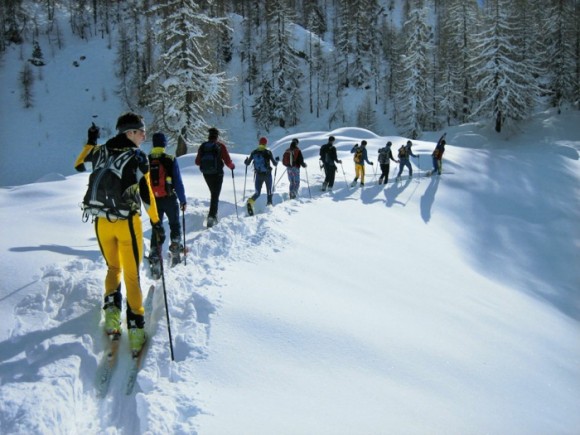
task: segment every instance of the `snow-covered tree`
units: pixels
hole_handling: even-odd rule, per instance
[[[429,118],[429,105],[432,91],[429,80],[431,68],[432,35],[426,19],[427,7],[418,7],[410,11],[409,18],[404,24],[403,31],[404,45],[400,60],[399,70],[397,74],[398,79],[402,81],[397,93],[398,118],[397,124],[402,134],[413,139],[420,137]]]
[[[522,120],[530,114],[536,102],[539,90],[535,77],[537,72],[533,65],[532,60],[522,55],[521,47],[518,43],[518,35],[522,34],[518,26],[519,15],[511,0],[490,0],[489,4],[486,9],[486,23],[485,30],[478,35],[480,42],[475,48],[476,56],[474,60],[475,67],[473,73],[476,78],[476,91],[480,98],[479,102],[472,115],[474,119],[486,118],[494,121],[496,131],[501,132],[505,123]]]
[[[542,33],[546,45],[543,57],[548,78],[546,86],[550,93],[550,104],[559,110],[564,102],[573,103],[578,82],[578,78],[576,69],[578,64],[577,53],[577,38],[574,31],[575,19],[574,3],[579,4],[571,0],[552,0],[544,9],[544,16]]]
[[[448,0],[441,24],[442,31],[438,46],[440,70],[442,75],[440,83],[441,87],[438,92],[439,98],[439,109],[447,124],[451,124],[452,120],[457,119],[461,122],[466,122],[470,116],[473,105],[474,95],[474,80],[470,66],[474,57],[475,36],[478,26],[478,6],[476,0]]]
[[[193,0],[172,0],[154,8],[154,12],[160,16],[159,24],[158,45],[164,50],[158,59],[155,70],[149,78],[148,83],[155,83],[150,97],[150,108],[155,116],[155,125],[171,136],[177,143],[176,155],[183,155],[196,142],[204,139],[209,126],[205,117],[225,105],[227,94],[227,82],[224,73],[217,72],[211,61],[216,58],[216,53],[209,50],[208,39],[215,37],[223,24],[221,19],[208,17]]]
[[[33,107],[34,100],[33,95],[34,75],[29,62],[25,62],[22,69],[19,74],[21,91],[20,94],[22,103],[24,108],[29,108]]]
[[[263,58],[265,62],[263,76],[264,83],[261,92],[263,93],[267,82],[273,91],[273,98],[270,116],[282,127],[295,126],[298,122],[302,99],[300,92],[300,86],[303,75],[298,66],[299,60],[294,44],[292,32],[292,13],[283,0],[272,0],[266,4],[266,13],[267,27],[265,40],[263,46]]]

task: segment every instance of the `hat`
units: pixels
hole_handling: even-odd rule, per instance
[[[166,138],[164,134],[160,132],[156,132],[158,133],[153,134],[152,138],[153,146],[156,147],[166,147],[167,143],[167,142]]]
[[[388,141],[386,145],[387,147],[391,147],[392,146],[392,142],[390,141]]]
[[[268,141],[267,138],[263,137],[262,136],[259,140],[259,145],[267,145]]]
[[[213,127],[208,129],[208,138],[211,139],[217,139],[219,136],[219,130],[216,128]]]
[[[131,112],[123,113],[117,120],[116,128],[119,133],[124,133],[128,131],[135,130],[145,130],[145,125],[142,116],[136,114]]]
[[[330,141],[328,142],[333,142],[335,141],[335,137],[334,136],[330,136],[328,140]]]
[[[367,145],[367,141],[365,140],[364,140],[361,142],[361,146],[366,146]]]
[[[295,138],[293,139],[292,140],[290,146],[292,147],[296,147],[298,145],[299,141],[299,140]]]

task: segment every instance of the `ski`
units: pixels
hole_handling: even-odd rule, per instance
[[[107,337],[108,343],[108,347],[102,360],[97,369],[97,383],[96,381],[97,396],[101,398],[105,397],[108,391],[110,383],[118,357],[118,353],[120,342],[120,334],[112,334]]]
[[[145,311],[145,326],[147,330],[147,339],[139,352],[132,355],[132,359],[127,378],[127,381],[125,389],[125,394],[130,395],[133,391],[146,349],[149,342],[151,333],[153,329],[150,324],[153,304],[153,298],[155,289],[155,285],[150,285],[144,305]]]

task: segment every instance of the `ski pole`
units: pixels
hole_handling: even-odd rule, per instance
[[[238,208],[237,203],[237,198],[235,185],[234,176],[234,170],[232,169],[231,171],[232,175],[232,179],[234,195],[236,215],[239,220]]]
[[[420,158],[420,154],[418,154],[418,166],[419,166],[418,170],[419,174],[419,179],[421,176],[421,171]]]
[[[275,182],[275,186],[279,183],[286,173],[287,171],[287,169],[285,169],[283,173],[282,173],[280,178]]]
[[[277,170],[277,165],[275,165],[274,180],[275,182],[276,178]],[[276,187],[276,183],[275,183],[272,189],[272,190],[271,194],[275,193]]]
[[[186,261],[187,256],[186,249],[185,222],[185,212],[183,208],[182,209],[182,220],[183,240],[183,246],[184,262],[184,266],[186,266]]]
[[[242,201],[246,200],[245,199],[246,185],[247,173],[248,169],[248,165],[245,165],[245,170],[244,183],[243,196]]]
[[[309,194],[309,196],[312,200],[312,196],[310,188],[308,173],[306,166],[304,167],[306,175],[306,180],[308,188]]]
[[[173,348],[171,328],[167,297],[166,285],[164,273],[164,267],[162,253],[162,244],[158,242],[158,253],[160,261],[160,269],[162,281],[163,290],[164,298],[164,302],[166,314],[167,324],[169,339],[170,348],[171,360],[174,361],[174,352]]]
[[[377,173],[378,159],[377,161],[377,165],[372,165],[374,170],[373,178],[372,178],[371,182],[374,182],[375,178],[376,180]]]
[[[340,164],[342,169],[343,177],[344,175],[345,182],[347,186],[350,186],[347,180],[345,172],[343,167],[342,162]]]

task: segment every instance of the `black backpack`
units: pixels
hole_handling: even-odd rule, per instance
[[[379,149],[378,160],[380,164],[385,164],[389,163],[389,149],[386,147]]]
[[[126,219],[130,216],[140,211],[140,200],[138,194],[138,184],[123,189],[122,180],[123,171],[128,162],[134,157],[137,150],[133,148],[125,149],[118,152],[110,152],[107,147],[102,146],[94,152],[93,170],[89,178],[88,188],[82,203],[83,215],[86,221],[89,216],[96,217],[104,217],[112,221],[119,219]]]
[[[200,169],[202,173],[207,175],[218,174],[221,170],[223,166],[221,159],[221,149],[220,145],[216,142],[206,142],[201,145],[200,150],[201,154],[200,163]]]

